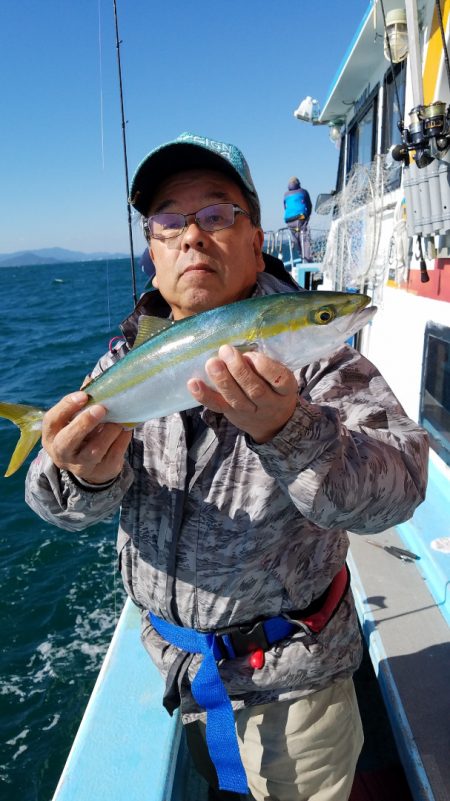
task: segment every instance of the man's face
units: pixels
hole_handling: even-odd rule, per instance
[[[193,220],[179,236],[164,241],[152,238],[150,244],[150,254],[155,264],[156,274],[153,283],[171,307],[175,320],[250,296],[256,281],[257,273],[265,269],[262,255],[263,231],[255,227],[245,215],[237,214],[231,227],[215,232],[202,231]],[[240,188],[229,178],[219,172],[208,170],[190,170],[173,175],[161,184],[152,201],[148,215],[163,211],[190,214],[214,203],[227,202],[235,204],[248,211],[248,205]]]

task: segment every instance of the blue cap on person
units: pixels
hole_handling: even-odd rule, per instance
[[[247,162],[239,148],[235,145],[221,142],[207,137],[185,132],[172,141],[164,144],[152,150],[139,165],[132,180],[129,201],[132,206],[144,216],[148,213],[151,200],[154,193],[163,180],[176,173],[191,169],[213,169],[223,172],[231,177],[239,185],[250,200],[255,224],[260,226],[260,207],[259,200]]]

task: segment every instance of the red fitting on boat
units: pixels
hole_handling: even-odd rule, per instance
[[[265,663],[265,657],[263,649],[257,649],[250,654],[249,658],[249,662],[250,666],[254,669],[258,669],[258,670],[263,668]]]

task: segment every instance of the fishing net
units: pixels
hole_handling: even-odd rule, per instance
[[[310,241],[311,259],[313,263],[322,263],[324,259],[326,251],[328,234],[328,230],[313,228],[310,231]]]
[[[369,285],[375,286],[384,280],[386,257],[379,249],[382,223],[383,199],[388,169],[384,157],[378,157],[369,165],[355,164],[342,191],[331,198],[321,208],[321,213],[330,213],[333,217],[330,227],[325,254],[323,260],[323,271],[337,289],[359,288]]]

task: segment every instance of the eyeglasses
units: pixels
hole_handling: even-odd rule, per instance
[[[144,226],[147,236],[163,240],[179,236],[188,226],[190,217],[204,231],[211,232],[218,231],[232,226],[235,221],[236,214],[243,214],[250,219],[250,214],[237,205],[230,203],[221,203],[207,206],[195,212],[188,214],[165,212],[158,213],[147,218],[144,222]]]

